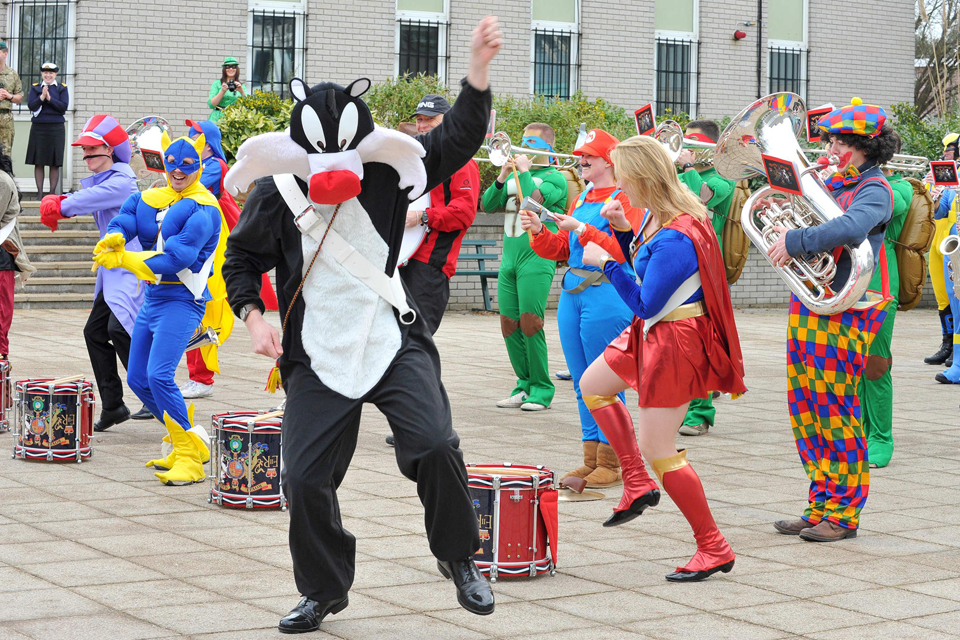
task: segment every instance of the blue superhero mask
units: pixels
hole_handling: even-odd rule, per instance
[[[194,141],[187,138],[179,138],[169,143],[164,149],[163,155],[165,168],[169,174],[178,169],[187,176],[199,171],[202,165],[199,150],[203,148],[206,143],[203,134]]]
[[[552,146],[539,136],[524,136],[522,139],[522,146],[533,149],[548,151],[554,151]],[[551,155],[549,158],[548,162],[552,163],[554,159]]]

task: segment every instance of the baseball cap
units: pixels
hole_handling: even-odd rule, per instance
[[[573,151],[573,154],[579,156],[584,154],[601,157],[612,165],[613,163],[609,155],[619,142],[619,140],[602,129],[592,129],[588,133],[583,145]]]
[[[449,102],[442,96],[435,94],[429,94],[424,96],[418,104],[414,115],[434,116],[444,114],[451,109]]]

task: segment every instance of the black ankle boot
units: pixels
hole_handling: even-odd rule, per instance
[[[924,359],[924,363],[932,365],[943,365],[952,354],[953,346],[953,338],[952,334],[943,334],[942,343],[939,349],[935,354]]]

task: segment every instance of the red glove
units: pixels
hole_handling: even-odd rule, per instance
[[[60,212],[61,206],[61,202],[66,196],[51,194],[41,199],[40,206],[41,223],[50,228],[52,232],[57,230],[59,220],[66,218]]]

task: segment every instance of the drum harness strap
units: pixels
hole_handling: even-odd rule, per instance
[[[316,212],[314,207],[302,191],[293,174],[280,174],[274,176],[274,180],[283,199],[294,215],[295,224],[302,233],[321,243],[325,240],[329,252],[334,259],[352,275],[390,304],[398,311],[399,323],[406,325],[412,324],[416,318],[416,312],[409,307],[398,270],[390,277],[361,254],[332,228],[333,219],[325,226],[320,224],[321,218]]]

